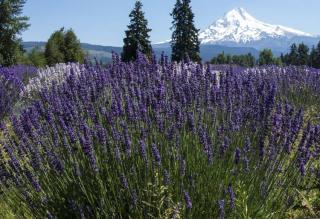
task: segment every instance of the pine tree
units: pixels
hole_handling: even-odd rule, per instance
[[[319,42],[316,49],[316,54],[317,58],[316,59],[315,66],[316,68],[320,68],[320,40]]]
[[[65,43],[64,50],[65,48],[64,55],[64,61],[67,62],[76,62],[83,63],[84,61],[84,51],[82,50],[80,42],[72,29],[69,29],[64,35],[64,45]]]
[[[294,65],[298,65],[299,63],[298,56],[299,58],[298,49],[295,43],[293,44],[292,44],[290,48],[290,52],[288,58],[289,64]]]
[[[247,63],[246,67],[253,67],[255,64],[255,57],[250,53],[249,53],[246,55],[247,59]]]
[[[200,61],[199,49],[199,45],[198,34],[199,30],[195,28],[194,23],[194,15],[191,9],[190,2],[192,0],[177,0],[177,1],[171,15],[173,17],[172,28],[173,29],[171,45],[172,49],[172,61],[180,61],[187,57],[194,61]]]
[[[222,53],[220,53],[217,57],[217,64],[225,64],[227,61],[226,57],[223,51]]]
[[[136,1],[135,6],[135,7],[132,11],[129,16],[130,18],[130,23],[128,26],[128,30],[124,31],[126,36],[123,40],[124,44],[123,48],[122,59],[125,61],[132,61],[136,59],[137,55],[137,51],[141,52],[147,56],[150,57],[152,52],[152,50],[149,33],[152,30],[147,27],[148,26],[148,22],[146,19],[142,10],[142,4],[140,1]]]
[[[258,59],[259,65],[269,65],[274,64],[274,60],[272,51],[270,50],[272,49],[265,49],[261,51],[259,55],[259,61]]]
[[[298,63],[296,64],[301,65],[308,65],[309,51],[309,50],[308,46],[303,43],[301,43],[300,45],[299,43],[298,50]]]
[[[310,53],[309,58],[308,65],[312,67],[316,68],[320,67],[318,65],[318,60],[317,60],[318,58],[317,49],[313,46]]]
[[[18,36],[22,31],[26,30],[29,26],[28,21],[28,17],[22,16],[22,10],[26,0],[0,0],[0,65],[8,66],[16,63],[18,59],[18,56],[21,56],[23,49],[21,45],[21,40]]]

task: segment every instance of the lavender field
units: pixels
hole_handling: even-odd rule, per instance
[[[113,53],[113,63],[107,66],[88,64],[61,64],[43,69],[20,66],[0,69],[0,86],[1,131],[0,136],[1,210],[2,218],[303,218],[320,216],[320,71],[313,68],[264,66],[253,68],[242,68],[234,66],[204,65],[191,62],[171,63],[166,56],[149,61],[141,54],[136,62],[122,63],[117,55]]]

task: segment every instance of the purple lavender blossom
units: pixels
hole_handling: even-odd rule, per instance
[[[152,153],[156,164],[159,168],[161,165],[161,158],[160,153],[158,149],[156,144],[154,143],[152,143]]]
[[[223,199],[218,201],[219,211],[220,216],[218,217],[222,219],[225,218],[225,202]]]
[[[36,191],[39,192],[41,191],[41,188],[39,182],[34,176],[31,172],[32,171],[26,170],[28,171],[25,171],[26,176]]]
[[[129,185],[127,179],[123,173],[121,173],[120,176],[120,180],[122,184],[122,185],[125,189],[129,190]]]
[[[187,209],[191,209],[192,207],[192,202],[188,192],[186,191],[184,191],[184,196]]]
[[[228,189],[229,196],[230,200],[230,205],[233,210],[235,207],[235,195],[231,184],[229,184]]]
[[[100,171],[99,170],[97,164],[96,157],[95,157],[93,149],[89,141],[82,136],[80,138],[80,143],[82,147],[82,149],[84,153],[87,157],[91,166],[92,169],[96,172]]]
[[[147,151],[146,143],[142,140],[140,140],[140,152],[143,159],[146,163],[147,164],[148,164]]]
[[[241,151],[237,146],[235,153],[234,161],[236,165],[238,165],[240,161]]]

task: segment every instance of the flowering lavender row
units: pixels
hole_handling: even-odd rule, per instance
[[[81,70],[85,67],[84,66],[76,63],[64,64],[60,63],[62,64],[57,64],[53,67],[48,67],[41,69],[39,69],[37,73],[37,77],[32,78],[25,87],[24,92],[24,96],[29,96],[41,89],[46,88],[50,88],[53,82],[54,83],[61,84],[71,73],[73,70],[75,75],[79,75]]]
[[[320,126],[304,120],[304,111],[283,95],[297,88],[306,89],[318,96],[319,72],[305,70],[306,80],[300,83],[298,72],[302,69],[288,68],[241,69],[221,66],[204,66],[193,63],[169,63],[163,56],[159,62],[146,60],[142,55],[135,63],[122,63],[115,54],[113,63],[105,68],[98,66],[61,65],[46,70],[57,73],[58,81],[50,79],[39,90],[33,103],[18,116],[11,116],[10,124],[3,128],[4,139],[1,143],[2,167],[6,175],[2,180],[8,199],[24,203],[25,208],[13,209],[27,211],[35,217],[78,218],[119,218],[123,217],[140,218],[154,217],[159,218],[259,218],[270,217],[283,218],[290,207],[299,206],[300,200],[297,195],[297,190],[302,191],[319,183]]]
[[[20,96],[20,95],[24,88],[24,86],[23,82],[28,78],[34,75],[36,71],[36,69],[32,67],[28,66],[20,65],[16,65],[18,66],[6,67],[0,67],[0,120],[6,115],[10,112],[14,104]]]

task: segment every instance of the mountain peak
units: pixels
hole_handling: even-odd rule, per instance
[[[270,38],[274,39],[285,38],[290,39],[297,36],[310,37],[313,35],[301,31],[279,25],[274,25],[263,22],[255,18],[251,15],[244,8],[240,7],[231,10],[199,34],[199,39],[202,44],[218,44],[223,42],[244,43],[248,43],[252,41],[256,41]]]
[[[231,16],[238,15],[244,18],[248,15],[248,12],[246,11],[247,10],[241,7],[238,8],[235,8],[225,14],[225,17]]]

